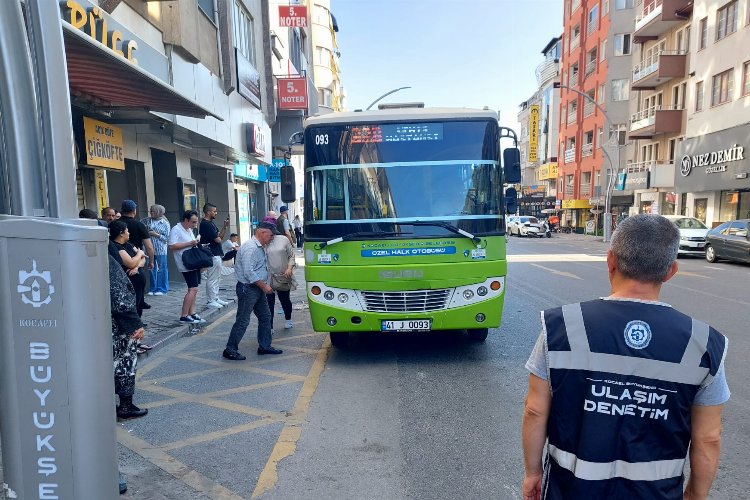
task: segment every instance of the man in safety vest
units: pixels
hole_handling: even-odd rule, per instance
[[[708,325],[679,312],[659,300],[660,288],[679,270],[676,260],[680,237],[678,229],[663,216],[642,214],[627,218],[619,224],[606,259],[612,295],[605,298],[546,310],[542,314],[543,331],[526,366],[530,373],[522,433],[525,468],[523,499],[574,499],[591,498],[624,499],[706,499],[717,469],[720,450],[722,406],[730,397],[724,370],[728,339]],[[684,469],[689,450],[691,474],[683,494]],[[548,440],[546,457],[543,464],[544,440]]]

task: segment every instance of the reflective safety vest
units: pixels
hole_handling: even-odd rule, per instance
[[[725,337],[707,325],[664,305],[634,300],[601,299],[543,311],[543,317],[548,355],[548,375],[552,396],[542,497],[550,499],[683,499],[683,473],[691,434],[690,418],[693,401],[698,390],[712,381],[724,359],[727,343]]]

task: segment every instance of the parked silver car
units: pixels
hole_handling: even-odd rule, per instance
[[[679,230],[680,234],[680,243],[678,255],[686,255],[705,256],[706,236],[709,230],[708,227],[699,220],[695,218],[677,215],[665,215],[664,217],[673,222]]]

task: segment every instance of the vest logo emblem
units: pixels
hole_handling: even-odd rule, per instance
[[[640,320],[635,320],[627,323],[624,333],[625,342],[630,347],[634,349],[642,349],[648,346],[652,337],[652,333],[649,324]]]

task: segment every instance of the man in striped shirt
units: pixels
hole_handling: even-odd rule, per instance
[[[150,290],[148,295],[165,295],[169,290],[169,285],[167,255],[167,248],[169,240],[170,228],[169,222],[165,216],[165,208],[161,205],[155,204],[150,207],[149,216],[140,221],[147,227],[154,250],[154,266],[150,272]]]
[[[246,360],[245,356],[239,353],[238,346],[245,333],[250,321],[251,313],[255,314],[258,320],[257,342],[259,346],[257,351],[258,355],[271,354],[281,354],[283,350],[272,348],[271,314],[265,295],[273,292],[268,283],[269,278],[266,255],[264,247],[270,242],[277,231],[274,225],[267,222],[261,222],[256,229],[254,237],[240,247],[235,260],[235,275],[237,279],[236,292],[238,300],[236,319],[231,329],[223,357],[230,360]]]

